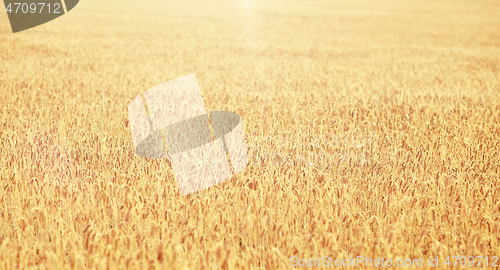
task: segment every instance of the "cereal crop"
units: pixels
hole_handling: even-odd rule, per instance
[[[392,259],[393,267],[397,260],[422,260],[422,269],[449,269],[455,263],[451,256],[460,256],[454,267],[463,267],[463,257],[478,268],[493,269],[500,252],[500,3],[489,0],[466,1],[462,0],[298,1],[225,0],[207,1],[107,1],[83,0],[69,13],[41,26],[13,34],[5,11],[0,11],[0,269],[290,269],[315,258],[332,257],[332,261],[359,257]],[[235,111],[242,117],[249,157],[245,170],[221,184],[188,196],[180,196],[169,160],[143,158],[134,153],[126,106],[139,94],[156,85],[195,72],[207,110]],[[429,265],[429,260],[439,257],[439,266]]]

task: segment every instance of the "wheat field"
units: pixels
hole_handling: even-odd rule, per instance
[[[6,12],[0,13],[0,269],[261,269],[312,268],[300,264],[316,263],[326,256],[331,264],[351,258],[392,260],[392,268],[447,269],[471,263],[477,268],[495,269],[494,257],[500,256],[500,6],[495,0],[457,1],[382,0],[378,1],[276,0],[158,1],[107,1],[85,0],[63,17],[32,29],[12,34]],[[139,94],[156,85],[195,72],[207,110],[236,111],[242,118],[250,160],[245,170],[220,185],[186,196],[180,196],[171,166],[166,160],[143,158],[135,154],[128,123],[127,105]],[[422,265],[395,266],[397,260],[422,261]],[[337,266],[344,269],[366,268],[361,264]],[[438,265],[428,263],[438,257]]]

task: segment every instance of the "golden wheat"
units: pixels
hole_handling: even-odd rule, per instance
[[[51,22],[23,32],[11,34],[6,14],[0,11],[0,269],[60,269],[64,268],[133,269],[155,268],[228,269],[247,268],[274,269],[291,267],[291,256],[306,259],[327,256],[338,259],[357,257],[423,260],[426,269],[430,258],[440,257],[439,268],[449,268],[443,261],[448,256],[490,256],[500,256],[500,38],[500,7],[496,1],[449,1],[383,0],[376,3],[361,1],[213,1],[104,1],[84,0],[71,12]],[[242,172],[226,182],[199,193],[181,197],[168,161],[144,159],[134,153],[128,122],[127,106],[134,97],[157,84],[195,72],[208,110],[231,110],[242,116],[251,161]]]

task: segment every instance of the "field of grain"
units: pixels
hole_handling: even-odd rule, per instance
[[[62,17],[35,28],[12,35],[6,12],[0,11],[0,269],[239,269],[278,269],[328,256],[334,264],[350,256],[389,260],[394,266],[398,259],[424,262],[420,269],[450,269],[445,263],[446,256],[462,256],[477,267],[479,255],[490,259],[480,261],[482,267],[490,270],[500,252],[500,6],[495,0],[457,1],[384,0],[376,1],[281,0],[151,1],[106,1],[86,0]],[[201,192],[180,197],[170,164],[165,160],[144,159],[134,153],[126,107],[133,98],[153,86],[195,72],[207,109],[236,111],[243,118],[250,163],[241,173],[221,184]],[[440,258],[438,267],[429,266],[429,259]],[[364,268],[363,264],[343,268]]]

